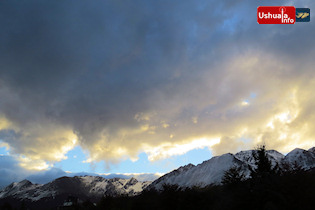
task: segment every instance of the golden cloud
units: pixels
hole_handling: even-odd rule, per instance
[[[72,129],[68,128],[64,126],[59,126],[52,123],[44,123],[38,124],[32,123],[28,124],[24,127],[19,127],[15,125],[11,122],[6,121],[8,126],[5,129],[1,129],[1,138],[10,148],[10,154],[16,156],[19,161],[21,166],[27,169],[32,170],[38,170],[47,169],[53,163],[68,158],[64,155],[76,145],[77,141],[77,136],[73,133]]]
[[[205,88],[202,92],[198,89],[189,94],[202,95],[206,96],[195,101],[185,97],[179,98],[180,102],[176,104],[173,100],[157,102],[156,108],[150,112],[143,112],[135,114],[134,120],[138,123],[138,127],[117,129],[116,133],[109,133],[107,128],[101,131],[95,136],[93,141],[86,140],[80,142],[86,150],[90,151],[89,162],[105,160],[112,163],[116,163],[123,159],[130,158],[135,161],[139,152],[147,152],[150,161],[157,160],[183,154],[191,150],[208,147],[216,155],[228,152],[236,152],[242,149],[251,149],[262,143],[266,143],[269,148],[277,149],[282,152],[287,152],[297,147],[307,148],[314,146],[314,127],[312,123],[314,119],[314,97],[312,92],[315,88],[314,81],[310,82],[311,78],[304,75],[290,76],[290,72],[295,72],[291,63],[257,52],[251,52],[245,55],[235,57],[219,67],[223,71],[221,77],[214,79],[206,74],[203,81],[198,84]],[[216,82],[217,87],[205,85],[212,82]],[[191,113],[182,112],[188,107],[192,109]],[[256,97],[250,98],[251,91],[256,93]],[[208,101],[207,93],[213,99]],[[310,68],[307,64],[304,68]]]
[[[206,71],[198,83],[180,91],[178,95],[170,97],[166,91],[162,88],[157,95],[152,95],[152,99],[155,103],[150,110],[133,114],[133,125],[113,125],[109,123],[102,128],[86,135],[82,131],[74,129],[70,126],[60,125],[46,120],[36,121],[26,124],[15,124],[4,117],[0,118],[0,130],[12,130],[17,136],[4,138],[4,142],[10,146],[11,152],[20,156],[22,166],[31,169],[41,169],[49,167],[51,163],[68,158],[64,155],[77,144],[90,153],[86,162],[100,161],[104,160],[109,163],[115,163],[128,158],[136,162],[139,152],[147,152],[150,161],[162,159],[184,154],[191,150],[208,147],[216,155],[228,152],[236,152],[242,149],[250,149],[263,142],[270,148],[276,149],[282,152],[288,152],[296,147],[307,148],[314,146],[315,128],[314,124],[315,116],[315,97],[312,90],[315,90],[315,80],[312,76],[312,69],[311,64],[301,64],[305,72],[301,74],[295,71],[296,66],[284,59],[276,59],[272,56],[255,51],[233,57],[226,62],[217,67],[220,72],[216,77],[212,77],[210,72]],[[256,97],[250,96],[253,91]]]

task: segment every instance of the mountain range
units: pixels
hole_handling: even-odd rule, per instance
[[[216,156],[198,165],[189,164],[162,176],[150,184],[147,189],[152,189],[161,190],[164,185],[177,185],[181,188],[194,187],[192,186],[203,187],[210,185],[217,185],[221,184],[222,177],[224,176],[224,172],[233,167],[240,167],[246,179],[250,177],[250,169],[256,167],[253,153],[257,150],[248,150],[246,151],[242,151],[235,154],[228,153],[220,156]],[[315,147],[307,150],[297,148],[293,150],[286,155],[281,154],[275,150],[267,150],[266,153],[268,158],[273,166],[278,166],[281,168],[289,167],[294,168],[299,168],[303,170],[308,170],[315,167]]]
[[[144,190],[162,190],[164,185],[178,185],[180,188],[203,187],[210,185],[220,185],[225,171],[235,166],[240,168],[246,179],[250,177],[250,169],[256,167],[255,164],[254,154],[257,150],[248,150],[233,154],[229,153],[214,157],[197,165],[189,164],[168,173],[152,182],[150,181],[139,181],[134,178],[127,179],[117,178],[108,179],[98,176],[87,176],[61,177],[45,184],[36,184],[26,180],[11,184],[0,191],[0,202],[4,200],[8,201],[16,200],[30,202],[38,202],[47,205],[50,203],[62,203],[69,196],[74,196],[78,198],[82,201],[89,200],[96,203],[102,196],[134,196],[139,194]],[[304,170],[309,170],[315,168],[315,147],[308,150],[300,149],[295,149],[285,155],[273,150],[267,150],[266,153],[273,166],[298,168]]]

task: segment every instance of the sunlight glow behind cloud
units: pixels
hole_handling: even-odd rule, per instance
[[[209,150],[213,145],[220,143],[220,139],[219,138],[215,138],[209,139],[211,138],[202,137],[204,138],[195,139],[186,143],[177,144],[173,144],[169,142],[161,144],[160,146],[152,147],[148,146],[144,146],[144,150],[148,155],[148,159],[151,161],[156,161],[156,160],[168,158],[173,156],[180,155],[187,153],[189,151],[196,149],[201,149],[208,146]]]
[[[77,145],[87,152],[85,163],[104,161],[110,165],[129,159],[137,161],[141,152],[147,153],[149,160],[154,161],[184,154],[194,149],[207,148],[215,155],[252,148],[264,142],[271,148],[286,152],[297,147],[307,148],[314,146],[315,130],[315,60],[314,23],[310,22],[306,27],[302,24],[290,28],[281,26],[261,26],[247,14],[255,14],[259,1],[215,1],[202,1],[202,11],[198,1],[175,1],[141,3],[130,1],[121,4],[114,1],[101,1],[51,2],[37,1],[33,4],[24,2],[22,6],[16,6],[18,1],[6,1],[1,4],[0,12],[5,18],[0,19],[4,34],[0,39],[0,53],[7,56],[0,57],[0,140],[10,149],[8,153],[17,157],[23,167],[33,170],[44,169],[67,158],[66,154]]]

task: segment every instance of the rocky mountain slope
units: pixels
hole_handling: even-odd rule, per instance
[[[96,200],[100,198],[105,195],[109,195],[113,196],[124,195],[132,196],[140,193],[144,188],[148,186],[151,182],[140,182],[135,179],[136,178],[126,179],[115,178],[111,179],[106,179],[102,177],[96,176],[78,176],[74,177],[62,177],[55,180],[46,184],[34,184],[27,180],[22,181],[17,183],[13,183],[8,186],[1,191],[0,192],[0,198],[11,198],[20,200],[33,201],[45,200],[54,199],[59,196],[69,195],[77,197],[83,200],[88,199],[92,200]]]
[[[249,151],[244,151],[234,154],[229,153],[219,156],[214,157],[195,166],[191,164],[181,167],[161,177],[153,182],[147,189],[154,189],[159,190],[163,189],[163,185],[177,185],[182,188],[197,186],[202,187],[209,185],[215,185],[220,184],[225,171],[234,166],[242,168],[241,169],[246,178],[250,178],[250,168],[255,168],[255,162],[253,154],[256,150],[247,150]],[[315,147],[308,150],[295,149],[284,156],[284,155],[274,150],[268,150],[267,155],[273,166],[288,167],[300,168],[304,170],[308,170],[315,167]]]

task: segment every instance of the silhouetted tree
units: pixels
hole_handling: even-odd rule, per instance
[[[245,178],[245,176],[243,172],[241,167],[233,166],[235,167],[231,167],[229,170],[225,171],[221,182],[223,184],[233,184],[238,183],[244,180]]]
[[[251,168],[251,177],[254,178],[258,178],[265,177],[269,175],[274,174],[276,173],[277,167],[273,167],[267,155],[266,148],[265,150],[265,145],[260,145],[262,146],[258,146],[258,148],[254,151],[253,152],[253,156],[255,160],[255,162],[256,168]]]

